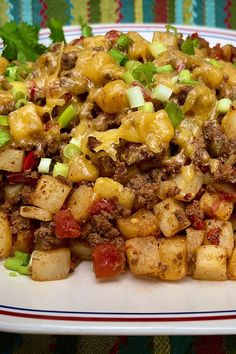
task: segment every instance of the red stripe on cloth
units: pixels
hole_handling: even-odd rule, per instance
[[[225,25],[226,23],[227,28],[231,28],[231,25],[230,21],[231,15],[230,8],[232,4],[232,1],[231,0],[227,0],[226,2],[226,6],[224,8],[224,12],[226,13],[226,17],[224,21]]]
[[[40,24],[41,27],[45,27],[48,20],[48,18],[46,14],[46,11],[48,8],[47,4],[43,1],[45,0],[39,0],[39,1],[42,6],[42,7],[39,13],[42,17],[42,20]]]
[[[155,18],[155,22],[162,23],[166,23],[167,21],[168,4],[167,0],[156,0],[155,3],[154,8]]]
[[[116,0],[117,2],[118,8],[117,6],[116,12],[118,16],[117,21],[116,19],[116,23],[122,22],[121,21],[123,18],[123,16],[121,12],[122,5],[123,7],[121,0]]]
[[[195,342],[194,348],[195,350],[195,354],[205,354],[212,352],[210,353],[218,354],[225,354],[224,346],[223,341],[223,337],[221,336],[200,336],[202,337],[198,337],[194,342]]]
[[[91,22],[91,9],[90,0],[87,0],[87,17],[89,22]]]

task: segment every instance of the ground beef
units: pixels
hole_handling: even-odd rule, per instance
[[[186,99],[188,94],[192,89],[192,87],[190,86],[183,86],[177,94],[172,94],[171,99],[172,102],[176,104],[181,106],[184,105]]]
[[[218,94],[217,96],[219,99],[224,98],[228,98],[232,100],[234,100],[236,97],[236,87],[229,84],[230,83],[222,82],[218,87]]]
[[[11,112],[15,110],[15,101],[11,100],[4,100],[6,101],[5,103],[3,99],[2,102],[0,104],[0,115],[7,115]]]
[[[213,177],[216,182],[220,182],[231,183],[235,184],[236,182],[236,167],[234,167],[228,163],[220,162],[218,169],[213,173]]]
[[[192,203],[187,205],[185,211],[186,216],[191,219],[192,216],[196,216],[201,219],[204,219],[204,213],[200,208],[199,202],[195,200]]]
[[[128,184],[126,185],[131,189],[132,189],[135,194],[134,204],[133,206],[134,210],[137,210],[141,208],[146,208],[152,210],[154,205],[159,202],[159,199],[157,195],[157,191],[159,186],[161,173],[158,174],[157,180],[153,180],[148,174],[138,174],[131,178]]]
[[[118,160],[117,159],[115,166],[113,177],[113,179],[117,181],[122,184],[126,184],[128,177],[128,171],[125,163]]]
[[[31,195],[34,190],[34,188],[30,186],[25,186],[27,185],[23,186],[23,188],[21,192],[21,199],[23,204],[25,205],[30,204],[30,199]]]
[[[156,155],[154,152],[150,151],[146,145],[137,144],[133,143],[128,143],[123,150],[119,153],[120,157],[120,160],[125,162],[127,165],[131,165],[139,163],[145,160],[145,161],[148,160],[152,159],[156,157]]]
[[[11,215],[10,213],[10,225],[11,231],[13,234],[17,234],[19,231],[23,231],[30,230],[32,226],[31,224],[31,220],[20,216],[20,212],[17,210],[18,211],[14,211]]]
[[[209,156],[207,151],[206,149],[206,145],[204,140],[203,135],[201,135],[195,139],[192,143],[193,148],[194,147],[193,151],[193,155],[192,160],[195,166],[199,168],[205,172],[205,170],[207,167],[207,160]]]
[[[95,119],[94,117],[93,124],[94,128],[98,131],[105,131],[111,128],[115,128],[119,126],[121,122],[120,120],[120,116],[118,115],[105,113],[101,112],[103,113],[99,113]]]
[[[67,241],[62,239],[57,239],[55,236],[55,228],[53,223],[51,222],[42,222],[40,227],[34,232],[35,242],[35,249],[40,250],[48,250],[57,248],[65,246]]]
[[[78,57],[79,52],[77,51],[72,51],[70,52],[63,52],[62,55],[62,60],[61,64],[62,66],[62,70],[70,70],[75,67],[76,62]]]

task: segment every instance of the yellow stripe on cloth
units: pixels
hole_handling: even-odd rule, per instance
[[[143,21],[143,0],[134,0],[134,10],[135,22],[138,23],[142,23]]]
[[[73,17],[73,21],[72,19],[71,24],[78,25],[80,16],[83,18],[84,22],[89,22],[88,15],[88,1],[86,0],[79,0],[81,1],[75,0],[70,0],[72,6],[71,7],[71,14]]]
[[[10,4],[6,0],[2,0],[1,2],[0,0],[0,9],[1,17],[0,24],[2,25],[6,23],[11,20],[13,20],[8,16],[9,8]]]
[[[118,3],[117,1],[103,0],[101,1],[100,2],[100,6],[101,18],[100,22],[103,23],[116,23],[118,19]]]
[[[183,6],[184,14],[184,23],[187,24],[192,24],[193,22],[193,13],[192,0],[184,0]]]
[[[166,354],[170,354],[170,345],[168,336],[155,336],[154,339],[153,343],[154,345],[154,354],[159,354],[161,353]]]

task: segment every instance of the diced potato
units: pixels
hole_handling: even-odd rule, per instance
[[[21,172],[22,170],[23,161],[24,157],[24,151],[20,150],[12,149],[8,149],[0,152],[0,169],[3,170],[11,172]]]
[[[168,198],[170,195],[173,196],[175,191],[179,189],[178,188],[176,182],[172,180],[167,180],[165,181],[161,181],[158,188],[157,193],[158,198],[163,199],[161,200]]]
[[[0,258],[6,258],[10,256],[12,247],[12,236],[9,223],[7,218],[5,214],[2,212],[0,212]]]
[[[189,201],[193,200],[196,195],[199,191],[203,183],[203,174],[200,172],[196,171],[193,164],[189,164],[191,165],[183,166],[181,169],[180,173],[173,178],[173,180],[180,189],[180,193],[175,196],[175,200],[176,199],[183,201]]]
[[[227,221],[230,217],[232,213],[233,209],[233,202],[221,199],[219,195],[215,193],[209,193],[207,190],[202,196],[200,200],[200,207],[206,215],[210,216],[211,217],[215,217],[220,220],[225,221]]]
[[[181,279],[185,276],[187,271],[186,262],[186,238],[184,237],[177,236],[170,239],[166,238],[161,238],[163,239],[158,240],[159,254],[160,258],[159,271],[159,275],[161,279],[166,280],[177,280]]]
[[[91,161],[86,159],[84,156],[80,156],[76,155],[75,157],[70,160],[68,174],[67,178],[74,183],[77,183],[83,181],[94,181],[98,178],[99,174],[97,168],[93,165]]]
[[[236,213],[232,214],[230,219],[228,220],[230,221],[232,225],[233,231],[236,231],[236,214],[234,214]]]
[[[117,226],[120,232],[125,239],[129,239],[137,237],[144,237],[154,235],[156,234],[159,228],[158,227],[158,223],[156,218],[152,212],[144,209],[141,209],[134,214],[130,216],[125,218],[121,218],[117,220]]]
[[[84,261],[92,261],[92,251],[91,247],[88,246],[85,241],[78,239],[73,239],[71,240],[70,241],[70,246],[71,254],[77,257],[79,260]]]
[[[37,113],[36,108],[34,104],[28,104],[14,111],[9,114],[9,121],[10,131],[13,138],[16,142],[30,143],[37,140],[44,133],[43,124],[38,114]]]
[[[37,184],[36,189],[31,195],[31,203],[35,206],[39,207],[48,211],[54,214],[60,210],[71,189],[69,186],[64,184],[55,178],[47,175],[41,177]]]
[[[230,279],[236,280],[236,248],[234,248],[232,254],[228,260],[228,268],[227,268],[229,280]]]
[[[127,35],[131,40],[131,43],[128,48],[128,55],[129,59],[140,60],[140,58],[142,58],[144,62],[150,58],[151,56],[149,46],[149,44],[146,39],[144,39],[141,35],[136,32],[128,32]]]
[[[73,192],[68,201],[68,206],[70,209],[72,214],[76,220],[80,221],[84,221],[88,218],[89,214],[89,210],[93,203],[96,199],[96,195],[91,187],[84,185],[82,185],[77,189]]]
[[[223,74],[222,70],[218,68],[211,64],[204,61],[202,65],[200,66],[195,67],[192,72],[192,76],[193,80],[199,80],[199,79],[204,82],[207,86],[213,89],[217,88],[220,84],[221,83],[223,78]]]
[[[154,32],[152,41],[155,42],[159,42],[163,43],[166,47],[174,49],[178,49],[178,40],[177,36],[173,33],[169,32]]]
[[[188,268],[187,270],[188,274],[192,274],[193,270],[194,270],[195,260],[195,255],[197,250],[202,244],[204,240],[205,232],[204,230],[197,230],[191,227],[189,227],[186,231],[186,238],[187,254]]]
[[[21,206],[20,209],[20,214],[22,217],[39,220],[44,221],[51,221],[53,218],[53,214],[50,212],[44,209],[32,206]]]
[[[67,277],[69,273],[70,269],[70,250],[66,248],[61,248],[53,250],[45,251],[41,251],[37,250],[33,252],[32,259],[32,264],[31,269],[32,275],[32,279],[38,281],[46,281],[63,279]]]
[[[129,104],[126,92],[129,87],[124,81],[120,80],[116,80],[108,83],[99,91],[95,98],[95,101],[99,107],[100,107],[103,112],[111,114],[118,113],[123,110],[125,109],[123,108],[129,107]]]
[[[110,49],[110,43],[109,39],[105,36],[101,35],[95,35],[97,36],[88,37],[84,37],[83,40],[83,47],[86,49],[93,49],[101,47],[103,47],[105,51]],[[73,48],[72,46],[73,50],[74,50],[74,45]]]
[[[234,109],[228,111],[224,117],[221,125],[223,131],[228,138],[234,140],[232,139],[236,139],[236,117],[235,106]]]
[[[227,279],[227,270],[226,261],[227,257],[225,248],[220,246],[214,245],[207,245],[199,247],[196,253],[196,264],[195,269],[193,273],[193,278],[201,280],[208,280],[221,281]]]
[[[99,177],[96,181],[94,187],[94,191],[98,196],[102,198],[109,199],[116,197],[118,198],[119,203],[128,209],[131,209],[133,204],[134,197],[134,193],[130,189],[125,187],[125,188],[118,182],[106,177]]]
[[[175,200],[171,198],[168,198],[155,205],[154,210],[154,212],[156,216],[159,223],[159,226],[161,230],[166,237],[171,237],[173,236],[181,230],[182,230],[190,226],[190,222],[186,216],[183,208],[181,204]]]
[[[211,237],[209,236],[213,230],[218,235],[218,239],[217,240],[218,244],[226,249],[226,251],[227,257],[231,257],[232,251],[234,247],[234,238],[233,234],[232,225],[230,222],[226,221],[222,221],[214,219],[210,219],[212,220],[206,220],[206,231],[204,240],[204,244],[211,244]]]
[[[20,231],[17,233],[17,237],[13,245],[12,251],[11,254],[14,254],[15,251],[19,251],[27,253],[31,253],[33,248],[34,242],[34,234],[29,231]]]
[[[158,276],[159,272],[159,265],[160,259],[159,255],[158,244],[156,238],[152,236],[140,238],[133,238],[125,241],[125,246],[128,263],[131,272],[137,275]]]

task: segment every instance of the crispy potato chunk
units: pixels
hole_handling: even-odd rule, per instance
[[[96,167],[94,166],[90,160],[88,160],[83,156],[76,156],[70,160],[68,174],[67,178],[74,183],[77,183],[83,181],[95,181],[98,177],[99,173]]]
[[[125,242],[126,253],[129,267],[131,272],[137,275],[158,276],[159,272],[159,265],[160,259],[159,255],[158,244],[156,238],[152,236],[140,238],[133,238],[126,241]]]
[[[32,264],[31,269],[32,275],[32,279],[38,281],[47,281],[63,279],[67,277],[69,273],[70,269],[70,250],[66,248],[61,248],[53,250],[45,251],[41,251],[37,250],[33,252],[32,259]]]
[[[196,264],[195,269],[193,273],[193,278],[201,280],[208,280],[221,281],[227,279],[227,272],[226,261],[227,257],[225,248],[220,246],[214,245],[205,245],[199,247],[196,253]]]
[[[230,222],[217,220],[216,219],[212,219],[210,220],[206,220],[206,232],[204,240],[204,244],[217,244],[225,248],[226,250],[227,257],[231,256],[234,245],[234,239],[232,225]]]
[[[207,215],[211,217],[215,217],[220,220],[225,221],[227,221],[230,217],[232,213],[233,209],[233,204],[235,203],[225,200],[221,199],[219,194],[214,193],[210,193],[206,191],[202,196],[200,200],[200,207],[206,215]]]
[[[44,133],[43,124],[37,112],[36,108],[34,104],[29,104],[14,111],[9,114],[9,121],[10,131],[13,138],[16,142],[30,143],[37,140]]]
[[[89,216],[89,210],[92,205],[96,199],[97,197],[92,188],[85,185],[82,185],[77,189],[73,192],[68,201],[68,206],[70,209],[72,214],[76,220],[81,221],[85,221]]]
[[[197,250],[202,244],[204,240],[205,232],[204,230],[197,230],[191,227],[189,227],[186,231],[186,240],[187,252],[188,270],[188,274],[192,274],[193,270],[194,270],[195,256]]]
[[[21,206],[20,209],[20,214],[22,217],[39,220],[44,221],[51,221],[53,218],[53,214],[50,212],[44,209],[36,207],[30,206]]]
[[[155,205],[154,210],[154,212],[157,218],[159,223],[159,227],[166,237],[171,237],[173,236],[181,230],[182,230],[190,226],[190,222],[186,216],[183,208],[181,204],[173,199],[172,198],[168,198]]]
[[[163,239],[158,240],[159,254],[160,258],[159,271],[159,275],[161,279],[166,280],[177,280],[181,279],[185,276],[187,271],[186,262],[186,241],[185,237],[176,236],[170,239],[166,238],[161,238]]]
[[[130,216],[125,218],[121,218],[117,220],[117,226],[122,235],[125,239],[129,239],[137,237],[144,237],[154,235],[158,230],[158,223],[156,218],[152,212],[144,209],[141,209],[134,214]]]
[[[48,211],[54,214],[60,210],[71,189],[69,186],[64,184],[55,178],[47,175],[41,177],[37,184],[36,189],[32,194],[30,200],[33,205],[39,207]]]
[[[23,161],[24,157],[24,151],[20,150],[12,149],[6,149],[8,150],[1,151],[0,154],[0,169],[3,170],[11,172],[21,172],[22,170]]]
[[[118,113],[123,110],[127,107],[129,107],[129,104],[126,92],[129,86],[123,81],[121,80],[116,80],[108,83],[99,91],[95,98],[95,101],[99,107],[100,107],[103,112],[111,114]]]
[[[173,49],[178,49],[178,40],[177,36],[170,32],[154,32],[152,41],[155,42],[159,42],[163,43],[166,47]]]
[[[14,254],[15,251],[19,251],[29,253],[31,253],[34,245],[34,238],[33,233],[23,231],[19,231],[17,234],[17,237],[13,245],[12,251],[11,254]]]
[[[221,126],[223,131],[228,138],[234,140],[232,139],[236,139],[236,117],[235,106],[235,102],[233,108],[229,110],[223,118]]]
[[[9,257],[11,253],[12,243],[12,236],[9,223],[7,218],[5,214],[1,212],[0,213],[0,258],[5,258]]]
[[[71,239],[70,242],[70,246],[71,254],[77,257],[79,260],[84,261],[92,261],[92,251],[91,247],[88,246],[85,241],[78,239]]]
[[[229,259],[228,260],[228,266],[227,271],[228,269],[228,275],[229,279],[231,279],[236,280],[236,248],[234,248],[232,253]]]
[[[128,48],[128,53],[129,59],[139,60],[141,57],[144,61],[144,62],[150,58],[152,58],[151,57],[148,40],[147,42],[141,35],[136,32],[128,32],[127,35],[132,41]]]

